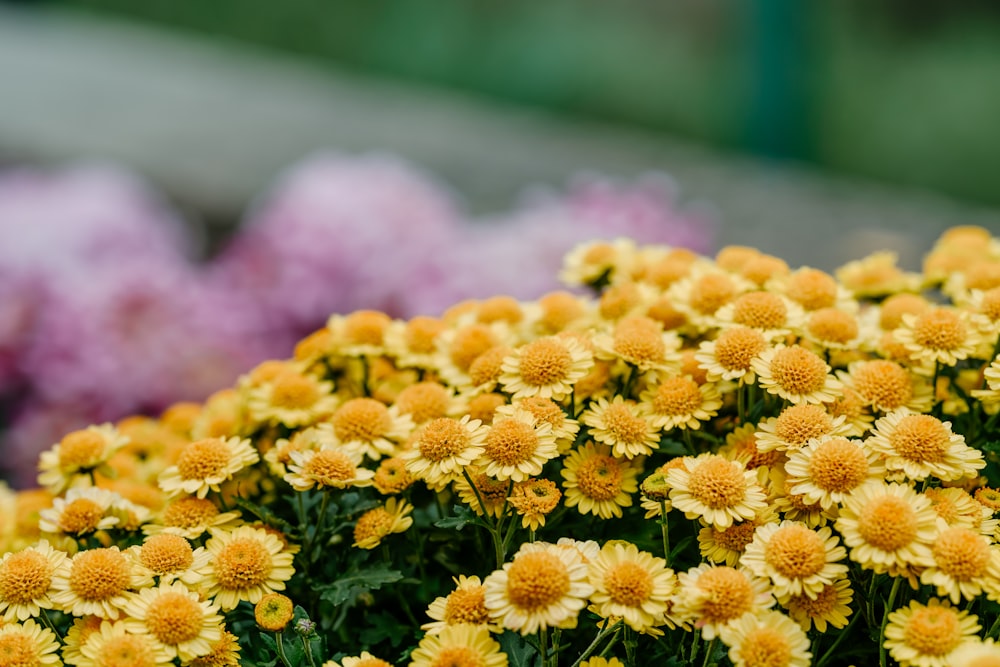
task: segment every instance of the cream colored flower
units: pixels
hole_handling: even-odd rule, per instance
[[[128,438],[122,435],[110,423],[71,432],[63,437],[61,441],[40,455],[39,466],[40,473],[38,483],[53,493],[57,494],[70,486],[93,483],[93,473],[105,465],[112,455],[128,443]]]
[[[181,452],[176,465],[168,467],[158,478],[160,488],[170,496],[176,496],[182,493],[193,494],[200,498],[205,498],[209,491],[219,492],[221,484],[230,479],[236,474],[259,461],[259,454],[248,439],[233,437],[228,439],[218,438],[209,438],[189,443]]]
[[[764,665],[768,667],[809,667],[813,656],[809,650],[810,642],[804,630],[797,624],[782,613],[771,610],[758,615],[749,612],[719,630],[719,634],[724,644],[730,647],[728,654],[735,667],[756,667]]]
[[[214,556],[211,567],[206,573],[204,583],[206,595],[214,600],[223,611],[232,610],[242,599],[254,604],[266,594],[285,589],[285,582],[295,573],[292,564],[294,553],[273,534],[260,528],[244,525],[231,530],[212,529],[210,538],[204,547]]]
[[[950,422],[943,422],[931,415],[915,414],[903,409],[891,413],[876,422],[874,431],[865,445],[885,458],[885,465],[888,472],[900,472],[915,481],[922,481],[932,476],[945,481],[952,481],[974,474],[986,466],[982,452],[967,445],[962,435],[952,432]]]
[[[685,457],[683,465],[666,471],[666,482],[670,488],[669,497],[674,508],[684,512],[688,519],[698,518],[717,529],[725,529],[737,521],[751,519],[767,505],[764,491],[757,482],[755,472],[746,470],[742,463],[711,454],[703,454],[697,457]]]
[[[676,585],[676,577],[663,559],[639,550],[634,544],[616,542],[605,545],[596,559],[589,564],[589,579],[595,590],[591,595],[591,610],[603,618],[622,618],[627,625],[638,632],[655,633],[654,629],[667,623],[666,615],[669,608],[669,601]]]
[[[848,555],[828,526],[814,531],[801,523],[785,520],[779,525],[766,523],[757,529],[751,542],[740,559],[740,563],[759,576],[769,578],[772,583],[772,593],[779,598],[795,595],[817,596],[828,585],[847,574],[848,566],[838,563]]]
[[[842,383],[830,374],[830,367],[816,354],[798,345],[789,347],[782,345],[767,349],[752,361],[751,365],[758,377],[758,384],[768,392],[796,404],[803,403],[818,404],[835,401],[842,394]]]
[[[505,392],[510,393],[515,400],[535,396],[560,400],[571,392],[574,384],[585,376],[593,366],[593,354],[576,338],[569,336],[551,336],[536,339],[516,349],[504,359],[499,382]]]
[[[925,605],[915,600],[906,606],[889,613],[889,621],[885,628],[885,647],[894,659],[904,665],[916,667],[952,667],[951,654],[962,645],[977,640],[976,634],[981,628],[976,616],[952,607],[947,603],[933,598]]]

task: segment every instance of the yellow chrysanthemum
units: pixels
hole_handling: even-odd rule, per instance
[[[842,394],[842,383],[830,374],[830,367],[818,355],[798,345],[790,346],[781,345],[767,349],[752,361],[751,365],[758,377],[758,384],[768,392],[796,404],[803,403],[817,404],[834,401]]]
[[[511,485],[510,480],[498,480],[489,476],[474,466],[467,469],[468,479],[464,476],[456,480],[453,486],[460,499],[479,516],[485,515],[499,518],[505,510]]]
[[[288,369],[249,391],[247,399],[247,407],[253,420],[257,422],[281,424],[290,428],[294,428],[312,424],[329,415],[336,409],[338,401],[333,394],[333,382],[320,380],[310,375]]]
[[[112,505],[122,498],[116,493],[96,487],[72,487],[67,492],[65,498],[55,498],[51,508],[43,510],[39,513],[39,528],[46,533],[67,535],[77,538],[101,530],[112,528],[119,524],[120,519],[111,512]]]
[[[930,364],[939,363],[951,366],[975,353],[982,340],[981,335],[969,320],[968,312],[946,307],[934,307],[918,315],[906,315],[902,317],[903,325],[893,331],[894,336],[905,348],[909,353],[909,358],[917,363]]]
[[[724,644],[730,647],[728,655],[735,667],[809,667],[813,656],[809,650],[810,642],[804,630],[788,617],[778,611],[767,611],[759,615],[748,613],[721,629],[719,634]]]
[[[849,430],[843,417],[834,417],[818,405],[798,404],[786,407],[776,418],[769,418],[758,425],[756,439],[758,451],[765,452],[774,450],[791,451],[799,449],[811,440],[829,436],[845,436]]]
[[[871,437],[866,441],[866,445],[884,457],[887,471],[902,473],[912,480],[921,481],[933,476],[944,481],[953,481],[973,474],[986,466],[982,452],[967,445],[963,436],[952,431],[950,422],[944,422],[930,415],[909,413],[906,409],[896,411],[877,421]]]
[[[681,345],[680,340],[676,333],[670,331],[664,332],[660,323],[647,317],[636,316],[621,319],[615,326],[611,334],[596,334],[593,339],[596,350],[596,358],[606,360],[621,360],[643,371],[657,370],[667,372],[675,372],[679,370],[680,360],[679,350]]]
[[[237,637],[233,634],[224,630],[219,640],[213,643],[210,652],[193,660],[185,665],[185,667],[237,667],[242,664],[240,660],[240,652],[241,648]]]
[[[354,546],[364,549],[373,549],[379,545],[384,538],[391,534],[405,532],[414,522],[410,515],[414,507],[404,500],[392,497],[388,499],[384,505],[365,512],[358,520],[354,529]]]
[[[54,573],[50,598],[56,606],[75,616],[81,616],[89,614],[112,620],[119,617],[132,589],[151,582],[116,545],[108,548],[101,548],[82,551],[73,556],[68,567]]]
[[[31,617],[40,615],[40,609],[51,609],[54,605],[49,595],[53,590],[53,577],[57,572],[65,577],[68,561],[66,553],[55,549],[43,540],[36,545],[17,552],[6,553],[0,561],[0,611],[5,622],[24,621]]]
[[[499,480],[512,479],[517,482],[539,475],[546,462],[558,456],[558,447],[550,424],[546,422],[539,423],[531,413],[523,410],[516,410],[510,417],[496,416],[485,437],[482,451],[475,463],[484,473]]]
[[[611,401],[601,397],[593,402],[589,406],[580,416],[581,423],[590,427],[590,435],[596,442],[609,446],[616,457],[632,458],[650,454],[658,447],[660,438],[660,428],[653,423],[646,404],[624,399],[621,395],[615,395]]]
[[[586,606],[587,599],[595,590],[588,580],[588,570],[578,550],[562,548],[548,543],[524,543],[509,563],[488,576],[484,582],[486,606],[492,618],[505,628],[527,635],[549,627],[571,628],[576,626],[579,612]]]
[[[795,595],[805,595],[812,598],[819,594],[825,586],[846,575],[848,567],[838,562],[848,555],[828,526],[814,531],[801,523],[785,520],[780,525],[770,524],[759,526],[739,562],[758,576],[770,579],[773,594],[779,598]]]
[[[973,637],[972,640],[963,643],[949,654],[950,667],[1000,667],[1000,645],[992,638],[988,638],[982,641],[977,641]]]
[[[747,546],[751,543],[758,528],[769,523],[777,523],[779,518],[772,508],[768,507],[757,514],[753,519],[735,522],[727,528],[719,529],[712,526],[703,527],[699,530],[698,539],[700,553],[708,562],[735,567],[746,550]]]
[[[932,545],[933,564],[920,573],[920,582],[936,587],[938,596],[947,597],[956,605],[962,599],[973,600],[985,593],[992,599],[1000,599],[1000,546],[992,544],[990,539],[969,528],[951,527],[942,530]]]
[[[683,465],[667,471],[666,480],[671,489],[669,495],[673,507],[683,512],[688,519],[699,518],[707,524],[719,529],[725,529],[735,521],[749,520],[766,507],[766,495],[756,480],[756,473],[745,469],[744,464],[713,454],[703,454],[696,457],[685,457]]]
[[[151,667],[173,664],[173,656],[150,635],[144,632],[136,632],[128,629],[124,621],[102,621],[99,627],[87,634],[78,648],[71,653],[64,651],[65,661],[78,667],[117,667],[121,666],[138,667]]]
[[[562,495],[555,483],[547,479],[530,479],[515,484],[510,496],[507,500],[521,518],[523,527],[536,530],[545,525],[545,517],[553,511],[558,505]]]
[[[196,539],[212,528],[225,528],[233,525],[240,520],[240,512],[221,512],[216,504],[210,499],[191,496],[178,498],[170,502],[160,514],[158,522],[144,525],[143,532],[148,535],[163,533],[170,533],[190,539]]]
[[[702,422],[706,422],[716,415],[723,403],[716,385],[708,382],[699,385],[690,375],[664,379],[650,387],[640,395],[640,400],[649,407],[649,420],[657,430],[684,429],[700,429]]]
[[[425,316],[417,316],[406,322],[395,320],[386,327],[383,338],[387,354],[395,358],[397,367],[402,368],[434,368],[437,351],[436,339],[448,326],[437,318]]]
[[[340,659],[340,661],[328,661],[321,667],[393,667],[392,664],[373,655],[366,651],[364,651],[358,656],[348,656]]]
[[[502,629],[492,621],[485,604],[485,589],[479,577],[460,575],[454,579],[456,588],[446,596],[436,598],[428,607],[427,614],[433,621],[420,626],[429,635],[440,634],[446,627],[463,624],[468,624],[486,626],[491,632],[498,632]]]
[[[748,327],[736,326],[721,331],[715,340],[705,341],[700,344],[695,359],[706,372],[708,381],[713,382],[738,380],[744,383],[753,383],[756,378],[752,365],[753,360],[769,346],[767,340],[761,332]]]
[[[148,536],[142,544],[131,547],[128,551],[139,564],[148,571],[149,576],[156,577],[160,583],[169,583],[178,580],[193,589],[201,583],[204,571],[211,561],[211,554],[203,547],[193,548],[188,539],[179,535],[165,532]]]
[[[567,507],[578,507],[581,514],[594,514],[606,519],[622,516],[622,507],[630,507],[633,501],[631,495],[638,490],[638,476],[641,472],[641,459],[626,460],[613,457],[609,447],[588,442],[565,457],[561,474],[564,479],[565,503]]]
[[[128,438],[122,435],[110,423],[97,426],[92,426],[69,433],[50,449],[40,454],[38,483],[56,495],[65,489],[78,483],[89,484],[92,480],[92,474],[108,461],[114,453],[128,443]]]
[[[345,402],[337,408],[330,420],[333,432],[339,444],[345,447],[358,449],[367,457],[375,460],[396,454],[397,443],[404,441],[411,433],[415,425],[409,415],[401,415],[396,408],[388,408],[382,403],[372,398],[354,398]]]
[[[766,579],[754,577],[749,571],[725,566],[714,566],[704,563],[678,575],[678,588],[672,613],[679,619],[692,622],[701,632],[703,638],[711,640],[718,636],[721,629],[739,619],[746,613],[758,615],[771,608],[775,602]]]
[[[20,667],[30,665],[40,667],[45,667],[50,665],[54,667],[62,664],[57,653],[60,646],[58,639],[52,631],[40,625],[30,618],[21,623],[6,624],[0,627],[0,654],[3,664]]]
[[[410,667],[508,667],[508,656],[500,650],[500,645],[490,636],[490,632],[482,626],[464,624],[446,627],[440,634],[425,636],[411,655]]]
[[[160,488],[169,495],[174,496],[184,493],[193,494],[200,498],[205,498],[209,491],[220,492],[220,485],[245,468],[258,462],[259,454],[249,440],[236,437],[226,439],[220,438],[208,438],[190,443],[181,452],[176,465],[168,467],[158,478]]]
[[[304,491],[315,488],[326,489],[334,488],[339,489],[350,487],[363,487],[371,485],[375,472],[361,467],[363,457],[360,451],[331,446],[315,450],[294,451],[290,453],[290,464],[284,478],[296,491]]]
[[[568,416],[562,407],[551,399],[536,396],[521,400],[509,405],[502,405],[496,408],[494,416],[512,416],[516,410],[524,410],[532,414],[535,418],[537,423],[548,423],[552,428],[552,432],[556,440],[560,453],[565,453],[572,445],[580,428],[579,421]]]
[[[805,595],[795,595],[780,599],[781,605],[786,608],[790,616],[807,632],[811,627],[824,634],[828,626],[842,630],[848,623],[848,617],[854,612],[850,606],[853,596],[848,578],[842,578],[831,584],[827,584],[812,597]]]
[[[328,318],[327,327],[331,334],[331,340],[337,352],[343,356],[350,357],[377,356],[384,353],[385,349],[384,337],[391,320],[387,315],[381,312],[370,310],[359,310],[346,315],[333,314]]]
[[[883,359],[866,360],[850,363],[847,373],[838,372],[838,376],[846,386],[854,390],[864,404],[877,411],[888,412],[903,408],[908,408],[916,412],[929,411],[933,401],[933,392],[929,382],[898,363]]]
[[[440,487],[461,476],[461,471],[482,455],[489,430],[481,421],[464,416],[460,420],[444,417],[433,419],[420,428],[416,436],[414,446],[400,454],[400,459],[406,462],[406,470],[417,478],[423,479],[433,487]]]
[[[791,493],[801,495],[806,503],[817,503],[826,510],[841,502],[851,492],[866,482],[884,478],[885,467],[875,451],[866,448],[862,442],[841,437],[824,436],[813,440],[800,449],[790,452],[784,467],[787,476],[784,483]]]
[[[885,632],[884,647],[889,650],[891,657],[906,667],[952,667],[951,654],[962,645],[977,639],[975,635],[981,628],[976,616],[952,607],[947,603],[931,598],[926,605],[915,600],[905,607],[897,609],[889,614]]]
[[[605,545],[596,559],[589,564],[589,576],[595,592],[591,594],[591,610],[603,618],[622,618],[627,625],[638,632],[648,632],[667,623],[668,602],[676,585],[676,577],[663,559],[654,557],[648,552],[640,552],[634,544],[616,542]]]
[[[204,546],[213,556],[212,566],[206,571],[204,583],[206,596],[214,598],[216,603],[224,611],[232,610],[242,599],[255,604],[263,595],[285,589],[285,582],[295,573],[292,564],[294,554],[277,536],[263,529],[245,525],[232,530],[210,529],[211,537]]]
[[[587,375],[593,366],[593,355],[579,340],[570,336],[551,336],[536,339],[516,349],[503,360],[501,373],[498,380],[504,391],[518,399],[537,396],[559,400],[571,393],[574,384]]]
[[[737,326],[745,327],[758,331],[768,340],[785,337],[802,326],[804,315],[802,308],[796,303],[779,294],[766,291],[752,291],[740,295],[717,310],[713,318],[721,329]]]
[[[224,618],[217,613],[220,607],[207,600],[201,600],[198,595],[179,582],[141,589],[132,596],[124,607],[127,617],[124,623],[127,630],[136,634],[146,633],[154,639],[157,646],[162,648],[171,656],[186,662],[209,653],[213,643],[220,640]]]

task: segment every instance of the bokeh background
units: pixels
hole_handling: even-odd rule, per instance
[[[336,311],[378,307],[398,316],[438,312],[457,299],[503,293],[529,299],[552,287],[559,254],[577,239],[623,233],[709,252],[729,244],[753,245],[790,263],[829,270],[873,251],[892,248],[905,268],[916,269],[935,237],[952,224],[976,224],[1000,234],[1000,4],[986,0],[936,1],[604,0],[350,0],[334,3],[311,0],[59,0],[0,2],[0,449],[14,483],[28,479],[35,454],[68,428],[204,397],[264,357],[288,355],[294,341]]]

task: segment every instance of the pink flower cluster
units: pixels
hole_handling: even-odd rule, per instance
[[[583,239],[628,236],[645,243],[666,243],[706,251],[712,237],[706,217],[679,208],[666,178],[650,176],[629,184],[596,177],[581,178],[564,193],[535,194],[510,213],[484,220],[467,219],[452,193],[423,172],[391,156],[323,154],[290,169],[252,209],[223,250],[211,260],[196,261],[188,226],[151,190],[128,173],[109,167],[81,167],[54,172],[15,169],[0,174],[0,424],[7,426],[0,443],[6,475],[16,483],[31,483],[37,454],[69,429],[143,412],[156,412],[179,400],[200,400],[264,358],[286,357],[295,341],[324,324],[328,314],[372,307],[400,317],[439,313],[458,300],[504,294],[528,300],[558,287],[556,278],[563,254]]]

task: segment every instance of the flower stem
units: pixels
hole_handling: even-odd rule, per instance
[[[703,667],[708,667],[710,660],[715,648],[717,642],[717,638],[713,638],[708,644],[705,657],[702,663]]]
[[[276,648],[278,656],[282,663],[287,667],[293,667],[287,657],[284,650],[282,635],[282,632],[276,632],[275,635],[276,644]]]
[[[607,626],[600,630],[591,643],[572,665],[572,667],[578,667],[581,663],[592,655],[601,641],[613,631],[617,631],[622,624],[621,619],[615,623]]]
[[[885,631],[888,621],[888,617],[893,608],[898,591],[902,581],[902,577],[895,577],[888,599],[886,603],[880,629],[879,640],[880,667],[887,667],[886,650],[884,645]]]
[[[660,515],[660,521],[661,533],[664,555],[667,567],[670,567],[671,558],[670,555],[670,544],[668,530],[668,525],[666,507],[666,502],[664,499],[660,499],[659,503],[661,512]]]

